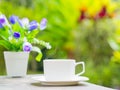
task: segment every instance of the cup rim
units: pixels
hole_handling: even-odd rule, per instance
[[[77,61],[74,59],[44,59],[44,61],[60,61],[58,62],[63,61]]]

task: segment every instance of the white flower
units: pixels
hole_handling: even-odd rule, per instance
[[[47,49],[51,49],[51,45],[48,43],[46,43],[46,47]]]
[[[47,19],[45,18],[43,18],[40,23],[40,30],[44,30],[46,27],[47,23]]]
[[[28,26],[29,24],[29,19],[27,18],[23,18],[21,19],[22,25],[24,28]]]

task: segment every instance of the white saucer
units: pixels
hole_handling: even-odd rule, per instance
[[[60,81],[49,81],[45,80],[45,77],[43,76],[35,76],[37,77],[32,77],[32,79],[39,81],[41,81],[39,82],[43,85],[76,85],[80,82],[82,81],[86,81],[90,79],[89,78],[84,76],[77,76],[74,80]]]

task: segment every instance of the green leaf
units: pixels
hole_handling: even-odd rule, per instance
[[[4,40],[0,40],[0,45],[4,47],[9,50],[10,50],[12,45],[8,42]]]
[[[36,30],[38,29],[32,31],[28,34],[27,38],[28,36],[28,39],[33,38],[38,34],[40,30]]]
[[[42,57],[42,53],[39,53],[36,57],[36,61],[40,62]]]
[[[9,34],[7,30],[1,29],[0,30],[0,37],[5,40],[8,40]]]
[[[32,51],[34,51],[38,53],[38,55],[36,57],[36,61],[40,62],[42,57],[42,53],[40,49],[40,48],[33,46],[32,49]]]

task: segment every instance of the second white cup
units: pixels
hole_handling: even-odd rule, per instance
[[[75,62],[75,60],[73,59],[45,59],[43,63],[44,68],[44,72],[45,78],[47,81],[65,81],[74,80],[76,76],[83,74],[85,71],[85,67],[84,62]],[[82,71],[79,72],[81,73],[75,74],[75,70],[77,65],[82,65]]]

